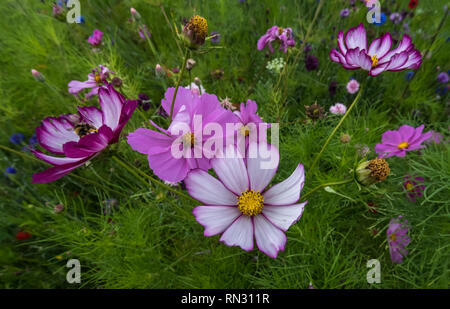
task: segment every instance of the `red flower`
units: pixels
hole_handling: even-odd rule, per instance
[[[23,241],[28,239],[33,235],[27,232],[25,232],[21,231],[23,232],[18,232],[16,235],[16,239],[19,241]]]
[[[416,8],[418,4],[418,0],[410,0],[409,5],[408,5],[410,9],[414,9]]]

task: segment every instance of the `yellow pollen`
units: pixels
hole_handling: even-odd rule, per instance
[[[394,233],[393,232],[390,236],[390,240],[393,241],[397,240],[396,239],[396,234]]]
[[[246,125],[242,127],[241,126],[240,133],[241,135],[245,137],[248,136],[249,136],[250,132],[250,130],[248,126]]]
[[[407,142],[403,142],[398,145],[398,149],[404,149],[409,147],[409,143]]]
[[[372,67],[376,67],[378,64],[378,59],[376,55],[374,55],[371,57],[372,63]]]
[[[195,143],[195,138],[193,133],[187,133],[182,136],[183,143],[186,147],[187,146],[193,147]]]
[[[371,160],[369,163],[368,168],[371,172],[370,176],[373,177],[378,181],[382,181],[386,179],[390,173],[390,169],[388,164],[385,159],[379,158],[378,158]]]
[[[262,210],[264,206],[263,203],[264,203],[264,199],[260,192],[247,189],[245,192],[241,192],[241,194],[238,198],[238,200],[237,204],[240,211],[245,215],[249,216],[253,216],[259,214]]]
[[[95,81],[98,83],[102,82],[101,81],[101,76],[99,74],[95,74]]]
[[[281,35],[284,29],[282,27],[278,27],[278,35]]]
[[[414,186],[412,183],[408,182],[406,185],[406,190],[408,191],[412,191],[412,190]]]
[[[204,38],[208,35],[208,24],[206,19],[202,17],[197,15],[197,16],[192,17],[190,21],[191,28],[195,33],[196,35],[201,37]]]

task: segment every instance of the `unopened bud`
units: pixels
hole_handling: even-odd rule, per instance
[[[34,69],[32,69],[31,72],[36,81],[40,82],[44,82],[45,81],[45,77],[38,71]]]
[[[132,8],[131,7],[130,11],[133,18],[133,19],[137,21],[141,19],[141,17],[139,13],[136,9]]]
[[[190,58],[189,58],[186,63],[186,69],[189,71],[193,69],[196,64],[196,61],[194,59]]]
[[[114,87],[118,88],[122,86],[122,80],[120,78],[116,77],[114,77],[111,82]]]
[[[165,73],[164,70],[160,64],[156,64],[155,69],[155,74],[158,78],[164,76]]]
[[[201,82],[200,78],[196,77],[194,79],[194,83],[198,86],[202,85],[201,84]]]

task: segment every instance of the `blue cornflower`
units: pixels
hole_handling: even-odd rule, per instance
[[[84,16],[81,16],[76,18],[76,23],[79,24],[83,24],[85,23],[85,19]]]
[[[9,140],[12,144],[17,145],[19,145],[24,141],[25,137],[22,133],[16,133],[12,135]]]
[[[6,178],[8,178],[8,174],[16,174],[17,172],[13,167],[10,167],[6,168],[4,173],[3,173]]]
[[[211,36],[212,36],[210,40],[211,40],[212,43],[220,43],[221,36],[218,32],[214,31],[212,33],[211,31]]]
[[[414,76],[414,72],[412,71],[408,71],[410,72],[407,72],[405,77],[406,79],[406,80],[410,81],[413,77]]]
[[[380,17],[380,21],[378,24],[376,21],[375,15],[373,18],[373,24],[377,26],[379,26],[383,25],[386,21],[387,18],[385,13],[382,12]]]

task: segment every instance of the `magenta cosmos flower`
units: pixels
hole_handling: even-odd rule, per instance
[[[271,42],[278,42],[280,45],[280,49],[285,53],[287,52],[287,48],[290,47],[295,46],[295,42],[292,35],[292,28],[285,28],[274,26],[267,30],[266,34],[260,37],[258,41],[257,46],[258,50],[263,50],[267,45],[271,53],[274,53],[274,49]]]
[[[366,32],[362,23],[358,27],[352,28],[345,34],[345,39],[342,31],[339,32],[338,39],[338,44],[339,50],[333,49],[330,53],[330,57],[332,61],[339,63],[346,69],[352,70],[360,68],[369,71],[370,76],[376,76],[385,71],[398,71],[406,69],[418,69],[422,61],[422,57],[419,51],[414,48],[414,44],[411,43],[411,39],[408,35],[404,35],[397,48],[391,50],[392,44],[392,39],[391,34],[387,33],[381,37],[376,39],[370,44],[369,49],[367,46]]]
[[[88,39],[88,41],[91,45],[96,46],[100,45],[102,41],[103,36],[103,32],[97,29],[96,28],[93,32],[93,33]]]
[[[239,111],[234,111],[234,114],[237,115],[242,125],[237,133],[244,137],[245,137],[245,146],[248,147],[250,141],[259,141],[260,129],[267,129],[270,125],[264,123],[257,113],[257,103],[251,100],[247,100],[247,104],[241,102]],[[264,126],[259,124],[265,124]],[[263,140],[266,141],[266,139]]]
[[[46,183],[54,181],[62,177],[95,157],[104,149],[109,145],[117,142],[124,125],[127,123],[137,106],[137,101],[128,101],[109,84],[106,88],[99,89],[99,98],[101,110],[94,106],[84,107],[78,107],[78,114],[68,114],[57,117],[47,117],[36,130],[37,139],[40,145],[53,155],[48,155],[38,150],[30,149],[36,157],[55,166],[45,171],[33,175],[33,182],[38,183]]]
[[[70,93],[74,95],[78,95],[78,93],[84,89],[91,89],[91,91],[86,94],[86,98],[88,99],[95,95],[97,96],[99,88],[106,88],[105,86],[110,73],[115,74],[107,68],[99,64],[99,67],[92,70],[92,71],[88,76],[88,80],[83,82],[74,80],[68,83],[69,90],[69,94]]]
[[[389,157],[393,156],[404,157],[407,151],[411,151],[423,148],[425,148],[425,146],[421,144],[432,136],[432,132],[429,132],[422,134],[423,128],[424,130],[424,125],[419,126],[418,128],[414,128],[408,125],[403,125],[396,131],[386,131],[382,136],[382,143],[375,146],[375,150],[380,156],[385,157]]]
[[[200,96],[193,93],[188,89],[179,87],[174,106],[172,122],[167,131],[152,122],[153,126],[159,131],[141,128],[128,135],[128,143],[134,150],[147,155],[150,167],[157,176],[165,181],[176,182],[183,180],[191,169],[201,169],[207,171],[210,167],[210,159],[215,156],[216,147],[204,147],[206,142],[210,145],[216,143],[223,145],[226,138],[226,123],[238,123],[237,116],[230,111],[223,108],[215,95],[204,93]],[[170,116],[171,104],[174,93],[174,88],[169,88],[166,92],[162,104],[164,112]],[[207,128],[216,124],[220,126],[223,134],[213,132],[206,134]],[[173,145],[177,145],[174,150],[184,152],[179,156],[174,155]],[[182,150],[178,147],[182,145]]]
[[[408,199],[413,202],[416,202],[416,198],[422,197],[425,190],[425,185],[423,185],[424,181],[424,178],[420,177],[412,177],[408,175],[404,177],[403,187],[406,189]]]
[[[190,195],[204,204],[193,209],[193,213],[199,223],[205,227],[204,236],[210,236],[222,234],[220,240],[229,246],[238,246],[247,251],[254,250],[254,239],[259,250],[272,258],[276,258],[280,249],[284,250],[286,242],[286,232],[290,226],[299,220],[307,202],[297,203],[304,184],[304,170],[303,165],[299,164],[291,176],[282,182],[267,189],[266,188],[276,173],[279,161],[279,152],[274,146],[263,144],[270,152],[271,158],[274,163],[271,169],[262,169],[263,160],[260,155],[249,157],[245,160],[239,156],[230,157],[230,151],[236,153],[237,149],[233,146],[227,148],[227,157],[213,159],[211,164],[218,179],[199,169],[191,171],[185,180],[186,187]],[[249,147],[254,151],[262,144],[251,143]]]
[[[389,226],[387,230],[387,240],[389,245],[389,249],[392,262],[397,264],[403,262],[403,257],[410,253],[405,248],[410,242],[410,238],[407,234],[409,230],[407,225],[408,221],[402,219],[402,215],[397,218],[394,218],[390,220]]]

